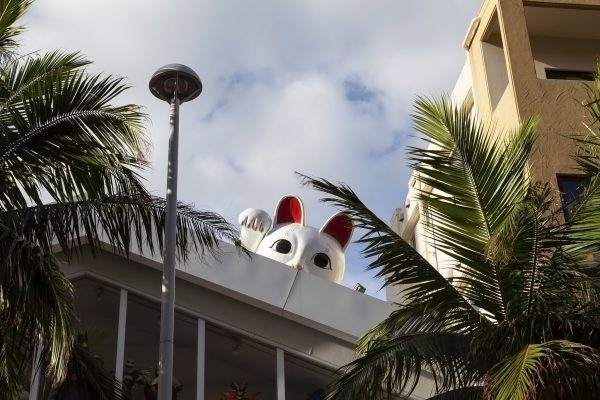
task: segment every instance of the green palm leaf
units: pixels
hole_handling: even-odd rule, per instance
[[[442,393],[436,395],[429,398],[429,400],[479,400],[483,398],[484,392],[484,388],[481,386],[472,386],[463,388],[455,389]]]
[[[557,200],[557,194],[550,185],[534,181],[527,165],[534,142],[534,120],[529,120],[512,132],[498,133],[491,127],[478,123],[467,110],[456,108],[445,99],[436,100],[418,99],[415,120],[417,130],[424,133],[427,149],[410,148],[409,156],[421,188],[419,199],[429,245],[452,259],[453,278],[447,280],[430,264],[371,212],[346,185],[303,176],[304,182],[325,194],[324,200],[348,213],[363,232],[357,243],[364,245],[363,254],[371,261],[366,269],[374,269],[387,285],[398,285],[402,295],[400,307],[360,339],[357,359],[345,367],[342,377],[330,387],[329,398],[381,398],[386,395],[411,394],[422,373],[435,380],[434,399],[505,398],[570,398],[585,392],[585,387],[597,395],[600,381],[596,376],[600,364],[595,349],[600,348],[600,277],[594,256],[600,242],[600,168],[594,169],[600,152],[588,146],[582,164],[591,178],[571,219],[563,222]]]
[[[508,136],[505,143],[496,138],[490,128],[476,122],[468,110],[453,107],[446,99],[438,101],[419,98],[416,103],[415,126],[430,144],[427,149],[409,148],[408,153],[410,162],[417,174],[417,179],[428,189],[420,191],[420,199],[428,211],[430,219],[428,226],[435,226],[436,247],[457,261],[456,270],[460,273],[457,282],[470,302],[492,314],[497,321],[505,318],[507,302],[510,295],[504,292],[507,277],[503,276],[500,265],[504,251],[500,248],[502,233],[506,231],[506,226],[516,219],[516,206],[524,201],[529,191],[530,183],[527,168],[527,160],[532,147],[534,122],[530,121]]]
[[[0,1],[0,259],[3,264],[0,270],[0,393],[13,398],[17,396],[21,379],[31,362],[32,351],[40,342],[46,381],[53,385],[58,384],[65,376],[74,336],[71,326],[73,316],[72,289],[59,268],[53,246],[57,244],[68,257],[86,241],[94,252],[105,242],[127,255],[131,251],[150,253],[162,251],[165,219],[165,201],[148,194],[140,174],[147,166],[145,159],[149,141],[143,127],[146,116],[137,105],[114,106],[111,102],[128,87],[121,78],[87,73],[85,67],[89,62],[75,53],[52,52],[45,55],[14,57],[15,37],[22,29],[14,24],[31,2],[27,0]],[[179,258],[184,259],[192,253],[216,252],[219,240],[234,241],[238,236],[233,227],[217,214],[194,210],[190,205],[180,204],[178,208],[177,247]]]
[[[469,337],[460,334],[444,332],[418,333],[391,336],[386,338],[380,336],[375,340],[371,340],[364,354],[346,366],[343,376],[330,387],[329,399],[369,398],[374,400],[386,398],[392,393],[411,393],[415,388],[422,374],[427,374],[435,381],[436,391],[448,391],[455,387],[468,384],[475,379],[468,368],[467,354],[469,347]]]
[[[441,315],[455,315],[457,319],[451,322],[457,331],[466,330],[474,323],[487,319],[482,315],[478,313],[450,282],[445,279],[434,267],[363,204],[355,193],[347,186],[343,184],[334,184],[324,179],[317,179],[306,176],[300,174],[305,184],[331,196],[323,198],[322,201],[329,203],[347,213],[353,220],[356,227],[365,231],[357,242],[364,245],[363,255],[368,259],[373,258],[367,269],[377,271],[376,276],[384,279],[384,286],[391,285],[401,285],[405,287],[404,296],[407,304],[418,304],[428,311],[435,310]],[[458,310],[462,312],[452,312]]]
[[[136,195],[118,195],[95,199],[41,205],[8,212],[0,213],[0,221],[13,229],[21,235],[36,243],[45,251],[50,252],[57,242],[68,257],[73,249],[85,244],[91,245],[93,250],[99,249],[103,241],[112,244],[116,250],[127,252],[133,249],[142,254],[159,252],[163,252],[166,204],[164,199],[140,193]],[[217,251],[219,241],[234,242],[239,236],[238,231],[217,213],[196,210],[191,206],[179,202],[177,224],[177,245],[179,258],[186,259],[191,252],[202,254],[207,250],[213,253]]]
[[[342,184],[336,185],[326,180],[302,176],[304,183],[330,196],[322,200],[341,209],[353,218],[356,227],[365,231],[358,241],[364,245],[363,255],[373,260],[367,268],[377,271],[377,276],[382,277],[386,285],[402,285],[405,304],[363,337],[358,348],[359,355],[356,361],[348,365],[343,378],[332,386],[330,395],[331,399],[360,398],[364,396],[383,396],[385,386],[390,390],[412,392],[422,370],[434,372],[440,390],[446,390],[458,385],[461,379],[469,381],[473,380],[465,353],[461,351],[469,337],[465,335],[480,324],[486,326],[491,324],[484,315],[478,313],[452,284],[443,277],[436,269],[365,206],[351,189]],[[422,346],[429,342],[430,354]],[[459,341],[463,347],[456,347]]]
[[[87,198],[133,190],[140,191],[142,184],[136,171],[144,165],[142,157],[147,146],[146,137],[142,133],[142,123],[145,118],[137,106],[111,106],[109,102],[127,88],[120,78],[102,77],[98,75],[87,75],[79,67],[85,63],[75,55],[64,55],[57,53],[16,66],[4,77],[9,80],[3,86],[10,88],[4,109],[0,116],[0,172],[4,189],[0,200],[0,204],[6,209],[13,207],[26,207],[31,199],[36,203],[41,204],[40,191],[44,190],[56,201],[72,200],[78,198]],[[53,69],[35,77],[44,62],[49,63]]]
[[[525,345],[520,351],[509,357],[505,358],[492,369],[490,376],[490,386],[496,400],[523,400],[537,398],[538,386],[542,387],[547,384],[544,380],[559,377],[570,369],[577,369],[578,373],[593,376],[598,373],[598,356],[592,348],[581,344],[563,340],[556,340],[543,343]]]
[[[34,243],[25,239],[10,227],[0,223],[0,259],[2,263],[0,270],[0,344],[2,348],[0,362],[0,393],[17,394],[23,372],[32,360],[32,349],[40,342],[48,374],[59,380],[65,377],[67,363],[72,345],[73,295],[71,285],[62,273],[56,260],[53,256],[46,253]]]
[[[63,53],[59,51],[53,51],[43,55],[13,60],[0,69],[0,75],[2,83],[2,87],[0,87],[0,108],[4,109],[21,101],[21,96],[26,97],[29,93],[26,91],[36,84],[56,75],[62,74],[66,76],[70,72],[79,69],[91,63],[76,53]]]
[[[18,44],[15,39],[23,30],[23,27],[14,25],[17,20],[23,15],[28,7],[31,3],[31,0],[1,0],[0,5],[0,64],[11,58]]]
[[[110,371],[105,368],[101,360],[96,357],[89,349],[87,343],[78,341],[74,346],[68,366],[68,378],[58,385],[52,385],[51,381],[45,384],[43,397],[49,400],[54,400],[74,398],[84,400],[120,400],[126,398],[121,388],[121,384]]]

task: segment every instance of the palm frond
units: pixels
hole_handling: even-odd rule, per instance
[[[75,398],[83,400],[117,400],[126,399],[121,387],[121,383],[117,380],[113,374],[104,367],[102,360],[94,356],[88,347],[87,343],[76,342],[69,362],[67,379],[58,384],[47,383],[43,389],[44,393],[44,398],[51,400],[56,400],[70,398]]]
[[[27,340],[27,336],[16,330],[12,324],[5,322],[8,321],[8,317],[4,311],[0,309],[0,392],[11,398],[17,398],[21,390],[21,383],[23,374],[27,367],[26,360],[31,361],[30,353],[27,345],[32,342]]]
[[[31,3],[31,0],[2,0],[0,3],[0,65],[8,58],[10,58],[18,45],[17,41],[15,39],[23,30],[22,26],[15,25],[16,21],[22,16]]]
[[[22,101],[24,97],[28,96],[33,86],[47,80],[53,81],[53,77],[62,76],[67,77],[70,72],[80,69],[90,63],[77,53],[64,53],[60,51],[53,51],[40,56],[33,56],[12,60],[5,65],[4,68],[0,68],[0,110],[5,110],[12,106],[17,108]],[[10,126],[10,115],[0,113],[1,117],[5,118],[4,122]],[[6,147],[4,142],[2,147]]]
[[[595,77],[594,87],[588,90],[588,101],[583,104],[588,113],[590,122],[588,135],[583,136],[579,135],[574,136],[573,139],[577,147],[574,159],[578,164],[586,181],[583,189],[579,195],[578,202],[572,210],[566,222],[565,236],[573,239],[566,251],[575,259],[583,259],[600,251],[600,219],[597,212],[600,207],[600,74],[600,65],[598,65]]]
[[[371,340],[365,352],[345,367],[343,376],[329,387],[328,399],[368,398],[373,400],[385,398],[388,394],[410,394],[415,388],[424,372],[435,381],[435,392],[445,391],[470,384],[479,377],[473,375],[468,366],[467,354],[469,347],[469,337],[461,334],[445,332],[434,333],[417,333],[401,335],[392,335],[386,338],[380,337],[376,340]]]
[[[524,400],[537,398],[536,394],[547,385],[552,386],[557,382],[550,383],[545,380],[558,378],[569,369],[577,369],[578,373],[593,376],[598,372],[598,357],[594,350],[587,346],[565,340],[555,340],[542,343],[528,344],[512,356],[504,358],[492,370],[490,376],[490,396],[498,400]]]
[[[403,294],[406,304],[418,304],[429,312],[435,312],[439,315],[454,316],[458,319],[449,322],[457,331],[466,330],[474,323],[486,318],[478,313],[450,282],[445,279],[434,267],[363,204],[355,193],[347,186],[343,184],[335,184],[323,179],[300,175],[304,184],[332,197],[326,197],[321,200],[330,204],[348,214],[353,220],[357,228],[364,230],[364,234],[358,239],[358,243],[364,245],[363,254],[366,258],[374,258],[366,268],[377,271],[376,276],[384,280],[384,286],[391,285],[401,285],[405,290]]]
[[[145,166],[143,156],[147,148],[147,140],[142,127],[145,116],[136,105],[111,106],[110,102],[127,88],[121,78],[107,77],[86,74],[81,68],[86,62],[74,54],[53,53],[47,56],[19,63],[3,77],[8,81],[1,84],[9,91],[3,96],[6,103],[0,113],[0,183],[3,188],[0,204],[5,209],[25,207],[32,201],[41,205],[40,193],[45,190],[55,201],[68,201],[78,198],[99,197],[107,190],[111,193],[121,192],[128,187],[142,188],[142,184],[136,171]],[[46,64],[51,69],[40,74]]]
[[[379,396],[384,381],[392,391],[402,390],[411,391],[418,380],[422,368],[432,370],[439,383],[439,390],[445,390],[458,384],[459,378],[469,380],[470,376],[466,365],[454,351],[459,351],[458,347],[449,348],[437,347],[438,353],[433,352],[426,355],[417,351],[424,351],[420,341],[430,341],[430,350],[435,348],[436,338],[452,338],[468,342],[465,335],[479,325],[487,325],[491,322],[483,315],[478,313],[451,283],[447,280],[415,250],[403,240],[365,206],[350,188],[342,184],[334,184],[324,179],[317,179],[301,175],[304,184],[308,185],[328,195],[321,200],[338,207],[352,217],[356,227],[366,232],[357,241],[365,246],[363,252],[365,257],[373,259],[367,268],[378,270],[377,275],[385,280],[384,285],[402,285],[404,304],[362,338],[358,348],[359,358],[348,366],[342,379],[333,384],[333,398],[360,398],[364,395]]]
[[[531,313],[534,306],[534,300],[546,301],[538,296],[540,287],[545,283],[545,288],[550,290],[549,286],[558,276],[552,261],[560,247],[567,244],[566,240],[561,227],[555,202],[556,196],[550,185],[534,184],[531,188],[525,200],[515,208],[514,219],[508,220],[494,245],[504,249],[510,249],[505,256],[500,273],[503,278],[503,287],[508,299],[507,306],[507,313],[512,313],[511,318],[518,318],[522,315]],[[498,240],[503,242],[498,245]]]
[[[575,252],[579,250],[579,255],[582,256],[591,252],[596,252],[600,249],[598,245],[600,241],[600,218],[597,212],[600,206],[600,170],[597,174],[587,175],[587,183],[580,195],[577,203],[573,208],[565,228],[565,235],[571,238],[572,252],[573,256],[576,256]]]
[[[578,161],[584,161],[584,167],[589,161],[589,166],[597,172],[599,164],[598,152],[600,143],[598,134],[600,133],[600,64],[597,64],[593,84],[587,88],[587,98],[583,105],[588,117],[586,126],[588,126],[589,136],[575,136],[576,141],[583,145],[579,150],[583,150],[582,154],[588,156]]]
[[[504,254],[497,247],[491,249],[490,242],[501,243],[498,236],[515,217],[515,205],[525,201],[530,185],[526,163],[533,144],[534,120],[528,121],[507,137],[506,142],[497,139],[490,128],[476,122],[467,109],[454,107],[447,99],[433,100],[419,98],[416,103],[416,113],[413,118],[416,130],[424,134],[430,145],[428,149],[408,148],[409,161],[417,174],[417,178],[427,190],[420,191],[420,199],[427,209],[430,220],[427,226],[435,226],[436,249],[445,253],[457,262],[456,269],[459,273],[464,296],[474,305],[490,312],[497,321],[505,318],[508,296],[504,291],[506,283],[502,275],[497,254]]]
[[[478,400],[482,399],[484,392],[484,386],[470,386],[472,387],[467,387],[455,389],[442,393],[435,395],[427,399],[429,400]]]
[[[499,133],[475,120],[466,109],[454,107],[448,100],[418,99],[414,123],[430,146],[426,149],[410,148],[409,157],[420,185],[419,199],[429,244],[452,259],[453,277],[448,280],[364,206],[350,187],[302,175],[304,183],[326,194],[323,200],[347,212],[364,232],[357,242],[365,246],[363,254],[372,260],[367,269],[376,269],[387,285],[400,285],[402,303],[388,318],[371,329],[359,342],[357,359],[346,366],[340,379],[331,386],[330,398],[378,398],[411,392],[422,374],[429,374],[436,383],[434,399],[470,398],[529,399],[595,398],[600,390],[600,358],[596,350],[600,347],[600,271],[598,264],[600,233],[600,135],[600,78],[596,82],[595,95],[588,105],[594,125],[585,139],[579,139],[579,162],[588,183],[570,217],[563,221],[556,191],[548,184],[534,182],[528,167],[534,142],[535,120],[530,119],[510,133]],[[453,340],[460,337],[460,342],[448,347]]]
[[[591,131],[586,135],[577,135],[572,137],[577,147],[577,151],[575,156],[575,160],[580,168],[585,174],[594,175],[598,174],[600,171],[600,134],[595,131]]]
[[[120,195],[108,196],[98,199],[48,204],[0,213],[0,221],[16,230],[22,236],[40,245],[46,251],[51,251],[54,244],[58,243],[68,258],[74,248],[79,248],[84,242],[92,246],[92,250],[98,249],[103,241],[111,244],[115,249],[128,254],[130,250],[135,249],[141,254],[148,253],[163,252],[164,230],[166,215],[166,204],[164,199],[141,193],[137,195]],[[195,210],[191,205],[179,203],[177,221],[177,246],[179,258],[185,260],[191,252],[202,254],[207,251],[213,254],[218,251],[218,245],[221,240],[233,242],[239,237],[237,230],[221,216],[212,212]]]
[[[0,271],[0,324],[2,353],[0,359],[0,388],[5,393],[14,393],[15,385],[19,382],[31,359],[31,351],[39,342],[43,351],[47,373],[51,381],[59,381],[64,378],[72,343],[73,297],[72,286],[62,273],[56,260],[51,254],[44,253],[39,246],[24,238],[9,226],[0,222],[0,259],[2,263]]]
[[[0,0],[0,264],[0,393],[11,398],[18,397],[19,383],[31,359],[31,352],[39,343],[48,384],[55,385],[65,378],[74,335],[72,330],[73,308],[72,287],[60,270],[53,248],[57,243],[68,257],[86,241],[94,251],[105,241],[126,254],[137,248],[138,252],[162,251],[165,219],[165,201],[149,195],[144,187],[141,173],[146,166],[145,156],[148,149],[148,139],[143,127],[146,117],[138,105],[113,106],[112,101],[128,87],[122,78],[87,73],[84,68],[89,62],[76,53],[53,52],[43,55],[11,57],[16,45],[15,38],[23,29],[14,24],[30,4],[30,0]],[[236,241],[238,234],[226,220],[214,213],[197,211],[187,204],[178,204],[177,247],[180,259],[185,259],[192,252],[216,252],[219,240]],[[102,398],[112,398],[115,393],[114,381],[107,380],[93,364],[74,362],[69,368]],[[75,348],[75,359],[88,357]],[[56,203],[47,204],[48,197]]]
[[[544,291],[548,293],[545,301],[556,299],[556,306],[568,302],[575,308],[591,310],[596,308],[593,304],[600,304],[600,270],[598,266],[600,251],[600,218],[597,213],[600,208],[600,174],[588,175],[587,185],[580,195],[578,204],[572,209],[570,216],[563,225],[559,227],[564,242],[553,255],[551,274],[544,285]]]

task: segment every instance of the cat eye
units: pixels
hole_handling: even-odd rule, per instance
[[[273,249],[277,252],[283,254],[288,254],[291,250],[292,245],[291,245],[290,241],[289,241],[285,239],[279,239],[269,247]]]
[[[317,267],[331,270],[331,262],[329,257],[324,253],[316,253],[313,259],[313,262]]]

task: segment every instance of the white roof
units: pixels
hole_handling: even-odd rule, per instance
[[[292,268],[278,262],[256,254],[247,255],[232,245],[223,242],[221,254],[217,259],[207,256],[205,260],[198,258],[189,259],[185,264],[177,267],[177,277],[195,284],[302,324],[352,342],[365,333],[376,324],[386,318],[393,309],[394,305],[343,286]],[[135,261],[161,269],[162,263],[160,257],[131,256]]]
[[[393,309],[391,304],[313,275],[296,270],[278,262],[259,255],[253,254],[249,257],[231,245],[224,244],[222,254],[217,261],[213,259],[203,262],[197,260],[191,261],[178,268],[179,276],[209,289],[217,291],[258,307],[271,311],[298,322],[346,339],[355,340],[376,324],[386,318]]]

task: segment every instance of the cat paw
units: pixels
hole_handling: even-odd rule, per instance
[[[238,221],[241,227],[241,232],[240,239],[242,246],[251,251],[255,251],[258,246],[270,228],[271,226],[271,219],[268,213],[260,209],[248,208],[239,215]]]
[[[256,231],[263,233],[267,232],[271,225],[271,219],[268,213],[262,210],[258,209],[249,208],[240,213],[238,221],[242,228],[244,228]]]

